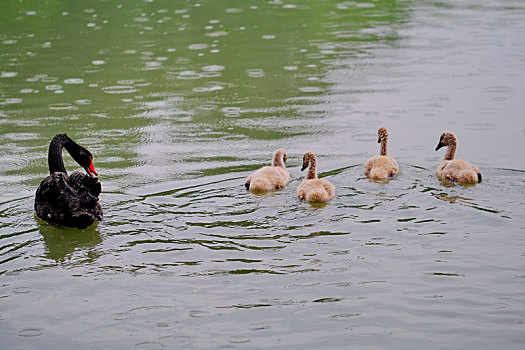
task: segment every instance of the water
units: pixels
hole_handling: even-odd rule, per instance
[[[5,349],[104,348],[149,349],[174,348],[286,348],[521,349],[525,341],[524,183],[525,179],[523,96],[525,77],[525,5],[518,1],[403,1],[315,2],[158,1],[5,2],[0,13],[0,336]],[[103,186],[104,221],[83,230],[55,227],[37,219],[32,209],[35,189],[47,172],[46,152],[50,138],[63,131],[91,151]],[[457,155],[481,167],[483,182],[475,186],[451,186],[436,179],[434,171],[446,151],[434,152],[442,130],[454,130],[459,142]],[[273,150],[287,148],[292,181],[283,191],[255,197],[244,190],[244,179],[251,171],[269,163]],[[336,186],[337,197],[324,207],[296,201],[294,192],[304,175],[299,169],[303,152],[317,153],[320,173]],[[400,177],[386,184],[370,182],[362,175],[362,164],[379,150],[375,134],[382,125],[390,130],[389,152],[401,166]],[[65,163],[70,172],[78,167],[66,152]]]

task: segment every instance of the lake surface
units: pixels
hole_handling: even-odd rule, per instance
[[[2,2],[0,14],[0,340],[5,349],[124,349],[207,349],[211,348],[308,349],[522,349],[525,342],[525,9],[523,1],[489,0],[445,1],[187,1],[49,1]],[[105,212],[104,221],[82,230],[52,226],[36,217],[33,210],[34,192],[47,173],[47,148],[53,135],[64,132],[90,150],[104,190],[99,199]],[[434,173],[446,150],[434,151],[442,131],[453,130],[459,138],[457,155],[479,166],[484,181],[472,187],[439,182]],[[268,164],[276,148],[286,148],[292,180],[284,190],[255,196],[244,189],[244,180],[253,170]],[[300,171],[302,155],[309,151],[317,154],[319,175],[335,184],[337,197],[324,206],[298,202],[294,193],[305,174]],[[367,158],[378,153],[377,129],[383,126],[389,129],[389,151],[402,168],[399,177],[387,183],[370,182],[361,172]],[[70,172],[80,167],[64,152],[66,167]]]

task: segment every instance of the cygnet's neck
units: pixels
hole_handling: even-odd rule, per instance
[[[310,159],[309,162],[308,168],[308,172],[306,176],[306,179],[317,179],[316,164],[316,163],[315,159]]]
[[[281,152],[276,152],[273,157],[272,162],[272,166],[285,168],[284,158],[284,154]]]
[[[455,155],[457,145],[455,140],[454,140],[450,142],[448,146],[447,151],[444,158],[446,160],[453,160]]]
[[[382,156],[386,156],[387,154],[387,140],[388,139],[384,138],[382,139],[381,140],[380,151],[380,155]]]

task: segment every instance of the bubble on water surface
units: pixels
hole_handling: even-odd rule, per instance
[[[104,65],[106,62],[103,60],[96,60],[92,61],[92,64],[97,66],[102,65]]]
[[[142,55],[146,57],[146,59],[148,59],[155,54],[153,51],[142,51],[141,54]]]
[[[232,336],[229,338],[229,342],[232,343],[237,344],[248,343],[250,341],[247,337],[243,336]]]
[[[312,86],[308,86],[306,87],[302,87],[301,86],[300,91],[305,92],[313,93],[314,92],[320,92],[323,90],[319,87]]]
[[[209,46],[208,44],[200,43],[195,43],[197,44],[192,44],[187,47],[191,50],[202,50],[208,48]]]
[[[7,78],[16,77],[18,74],[18,72],[8,72],[2,71],[1,75],[0,73],[0,78]]]
[[[207,66],[203,66],[201,69],[206,72],[219,72],[224,70],[225,68],[224,66],[220,65],[209,65]]]
[[[58,90],[62,89],[62,86],[60,85],[48,85],[44,88],[47,90],[54,91],[54,90]]]
[[[352,1],[344,1],[346,2],[342,2],[336,5],[336,8],[339,10],[347,10],[355,8],[371,8],[375,7],[375,5],[371,3],[363,3]]]
[[[192,90],[195,92],[208,92],[219,91],[224,89],[224,86],[218,85],[212,85],[208,86],[202,87],[197,87]]]
[[[84,83],[84,80],[80,78],[68,78],[70,79],[65,79],[64,82],[66,84],[80,84]]]
[[[243,12],[243,10],[239,8],[228,8],[223,12],[230,14],[237,14]]]
[[[198,73],[194,71],[189,70],[187,71],[183,71],[178,73],[177,78],[180,79],[189,79],[187,80],[197,79],[201,78],[201,74]]]
[[[27,328],[29,329],[25,329],[19,332],[19,336],[24,337],[34,337],[42,335],[43,333],[42,329],[38,328]]]
[[[166,347],[167,347],[171,346],[180,348],[181,346],[185,346],[190,345],[193,341],[192,337],[191,336],[181,335],[170,335],[168,336],[164,336],[159,338],[158,340]]]
[[[145,62],[146,69],[147,68],[157,68],[162,66],[162,63],[157,61],[149,61]]]
[[[263,70],[261,69],[249,69],[245,71],[250,78],[261,78],[265,76],[265,74]]]
[[[224,107],[226,108],[222,108],[221,110],[226,117],[239,117],[241,114],[241,108],[237,107]]]
[[[205,111],[217,110],[217,106],[213,104],[204,104],[197,107],[197,109]]]
[[[191,310],[189,313],[189,315],[190,317],[199,318],[205,317],[209,315],[209,312],[201,310]]]
[[[29,82],[36,82],[40,80],[37,76],[36,76],[32,77],[25,79]]]
[[[123,80],[118,80],[117,83],[121,85],[133,85],[137,82],[135,80],[127,79]]]
[[[54,82],[58,81],[58,78],[56,77],[49,77],[46,75],[45,75],[40,79],[42,82],[46,82],[46,83],[50,82]]]
[[[30,88],[23,88],[25,89],[21,89],[20,92],[21,93],[25,94],[33,92],[34,90]]]
[[[7,98],[4,103],[0,103],[1,104],[18,104],[22,102],[22,99],[20,98]]]
[[[48,108],[52,110],[74,110],[78,108],[74,106],[70,103],[56,103],[48,105]]]
[[[205,36],[210,37],[219,37],[228,35],[228,32],[224,31],[218,31],[214,32],[206,33]]]
[[[102,88],[102,91],[109,94],[128,94],[133,93],[138,91],[135,87],[127,85],[118,85],[114,86],[111,86]]]

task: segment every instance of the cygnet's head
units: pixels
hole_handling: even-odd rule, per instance
[[[435,151],[436,151],[445,146],[454,145],[456,145],[456,139],[455,135],[451,132],[450,131],[446,131],[441,134],[439,142],[435,149]]]

